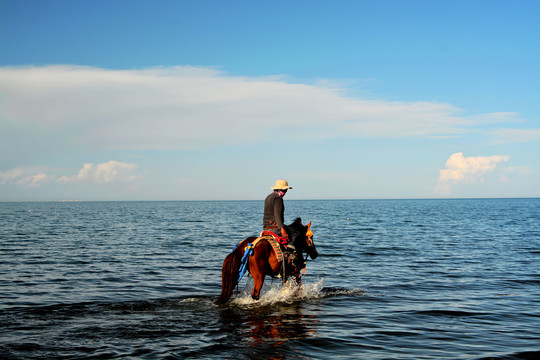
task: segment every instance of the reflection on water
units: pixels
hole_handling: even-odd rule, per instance
[[[293,304],[278,304],[260,307],[254,307],[250,309],[233,307],[220,311],[220,321],[223,327],[231,331],[230,336],[227,340],[235,339],[242,342],[243,346],[248,346],[250,350],[243,349],[241,353],[253,355],[249,358],[280,359],[289,358],[288,353],[294,351],[292,346],[287,346],[287,343],[293,340],[308,338],[317,334],[317,318],[312,314],[306,314],[300,301]]]
[[[317,299],[323,296],[322,287],[323,281],[297,287],[291,284],[281,287],[281,285],[267,286],[260,301],[253,301],[249,293],[249,282],[242,293],[233,298],[232,302],[218,308],[221,331],[228,334],[221,344],[232,350],[241,344],[242,346],[236,356],[245,356],[250,359],[284,359],[294,357],[298,350],[294,341],[316,336],[319,321],[313,313],[305,307],[306,302]]]

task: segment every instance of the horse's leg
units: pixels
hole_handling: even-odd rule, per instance
[[[251,296],[252,296],[252,299],[257,300],[259,300],[260,294],[261,289],[264,282],[264,275],[262,274],[256,274],[259,276],[253,276],[254,281],[254,285]]]
[[[300,273],[297,273],[293,275],[292,278],[296,286],[296,292],[298,295],[302,289],[302,284],[301,277]]]
[[[261,261],[256,261],[254,258],[252,262],[250,259],[250,271],[254,281],[253,289],[251,295],[254,300],[259,300],[260,294],[264,281],[265,276],[264,267],[264,263],[261,264]]]

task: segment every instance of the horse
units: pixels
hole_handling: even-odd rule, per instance
[[[299,285],[301,280],[299,268],[304,266],[302,256],[305,251],[314,261],[318,255],[313,239],[313,234],[310,228],[311,222],[306,226],[303,225],[300,218],[296,218],[294,222],[286,228],[288,234],[296,250],[297,256],[297,260],[301,260],[301,266],[295,267],[290,267],[286,266],[279,261],[272,245],[267,238],[263,237],[258,241],[252,249],[253,252],[248,261],[248,270],[254,281],[253,289],[251,295],[254,300],[258,300],[263,283],[266,276],[276,277],[284,272],[283,282],[292,274],[296,283]],[[224,304],[229,300],[235,287],[239,281],[239,271],[241,267],[242,258],[246,251],[250,251],[249,245],[257,240],[257,237],[248,237],[239,243],[225,259],[222,268],[222,290],[220,296],[216,302],[218,304]],[[282,265],[286,267],[283,272]]]

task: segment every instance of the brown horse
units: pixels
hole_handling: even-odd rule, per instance
[[[253,299],[258,300],[265,277],[268,275],[275,277],[283,273],[282,267],[282,263],[278,261],[277,255],[269,241],[263,237],[253,248],[253,252],[248,261],[248,269],[254,281],[254,285],[251,295]],[[222,292],[216,303],[223,304],[229,300],[235,287],[239,281],[239,271],[241,267],[242,258],[250,243],[252,243],[258,238],[254,237],[249,237],[239,243],[233,251],[225,258],[222,268]],[[286,228],[292,243],[296,249],[297,255],[303,264],[302,256],[304,251],[313,259],[317,258],[318,254],[313,241],[313,232],[310,230],[311,222],[306,226],[301,223],[301,219],[297,218],[291,225]],[[299,267],[290,267],[286,266],[284,280],[289,276],[294,276],[297,283],[300,283],[300,278]]]

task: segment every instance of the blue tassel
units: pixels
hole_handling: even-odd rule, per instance
[[[248,259],[253,253],[254,251],[253,249],[254,247],[252,243],[248,243],[248,246],[246,247],[245,252],[241,260],[241,266],[239,272],[239,277],[238,281],[239,283],[247,269]]]
[[[239,241],[234,247],[231,252],[232,253],[233,253],[240,243]]]

